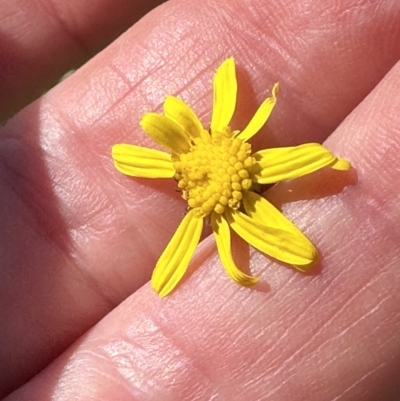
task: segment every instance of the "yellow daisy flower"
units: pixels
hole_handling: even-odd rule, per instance
[[[279,85],[275,84],[272,90],[272,95],[263,102],[244,131],[231,130],[229,126],[236,104],[237,85],[234,59],[230,58],[223,62],[216,72],[213,87],[214,98],[211,125],[209,130],[204,129],[196,114],[182,100],[169,95],[164,102],[164,114],[148,113],[142,118],[140,125],[151,138],[171,152],[169,153],[128,144],[117,144],[111,149],[116,169],[129,176],[151,178],[174,178],[188,205],[188,211],[157,263],[152,276],[152,287],[161,296],[165,296],[174,289],[186,271],[201,236],[204,218],[209,217],[221,260],[229,276],[236,282],[245,286],[254,285],[259,279],[243,273],[236,265],[231,254],[230,228],[256,249],[278,260],[293,265],[297,270],[308,271],[318,258],[316,249],[307,237],[277,209],[254,190],[259,184],[269,184],[302,176],[327,166],[340,170],[349,170],[349,162],[337,158],[320,144],[311,143],[293,147],[266,149],[253,153],[249,141],[265,124],[276,104]]]

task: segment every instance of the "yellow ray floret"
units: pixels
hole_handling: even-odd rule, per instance
[[[276,103],[277,99],[277,95],[279,91],[279,85],[277,82],[272,89],[272,96],[266,99],[261,105],[247,126],[238,136],[238,138],[244,141],[247,141],[253,137],[264,125],[268,119]]]
[[[113,147],[112,152],[112,156],[114,160],[114,164],[117,170],[126,175],[135,177],[152,178],[171,178],[175,175],[175,170],[172,163],[170,154],[156,150],[127,144],[118,144]],[[131,163],[133,159],[135,162]]]
[[[167,149],[170,153],[124,144],[115,145],[112,151],[115,167],[125,175],[150,178],[174,178],[187,204],[188,212],[159,259],[152,276],[152,287],[161,296],[165,296],[175,288],[185,273],[200,238],[204,218],[209,219],[223,266],[231,279],[244,286],[254,285],[259,279],[248,275],[239,269],[232,257],[230,229],[234,231],[252,246],[278,260],[289,264],[301,271],[308,271],[318,260],[317,250],[307,237],[275,207],[254,190],[260,184],[269,184],[304,176],[325,167],[348,171],[351,167],[347,160],[338,158],[320,144],[312,143],[292,147],[267,149],[253,153],[249,141],[263,126],[276,106],[279,87],[278,83],[274,85],[270,96],[261,105],[243,132],[232,130],[229,125],[236,106],[237,85],[234,59],[230,58],[222,63],[214,76],[212,117],[209,131],[205,130],[194,111],[181,100],[168,95],[164,103],[164,114],[148,113],[142,119],[140,124],[146,133],[157,143]]]
[[[210,129],[211,133],[218,131],[224,130],[229,124],[235,110],[237,94],[237,85],[235,68],[235,64],[233,58],[228,58],[218,69],[214,77],[213,90],[213,108]]]
[[[167,119],[171,120],[177,124],[186,134],[190,139],[198,138],[203,130],[202,124],[196,115],[189,106],[186,105],[183,101],[178,98],[172,96],[168,96],[164,103],[164,114]]]
[[[184,218],[175,233],[171,240],[158,261],[152,276],[152,288],[162,296],[167,295],[178,283],[184,274],[189,264],[191,258],[199,241],[203,225],[203,219],[199,218],[195,215],[194,211],[190,211]]]
[[[214,212],[211,216],[211,224],[214,234],[217,246],[218,251],[222,262],[229,276],[236,282],[244,286],[252,286],[260,280],[258,278],[247,275],[240,270],[236,265],[233,259],[231,251],[231,240],[229,225],[226,219]]]
[[[321,145],[316,143],[310,143],[298,146],[271,149],[267,149],[257,152],[253,155],[257,161],[251,169],[253,180],[260,184],[267,184],[274,183],[299,177],[313,172],[327,166],[333,165],[339,161],[334,155]]]

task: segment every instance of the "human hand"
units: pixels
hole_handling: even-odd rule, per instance
[[[400,308],[397,288],[400,280],[397,220],[400,213],[398,183],[399,119],[399,67],[394,65],[400,54],[400,6],[390,1],[296,2],[221,2],[172,1],[155,10],[77,72],[11,119],[0,132],[1,222],[1,386],[3,395],[21,385],[7,400],[114,400],[118,399],[197,400],[395,400],[400,394],[398,385]],[[265,283],[261,290],[240,287],[230,281],[220,264],[212,238],[206,238],[199,247],[188,275],[174,293],[161,300],[146,284],[157,259],[182,218],[185,206],[171,183],[130,180],[115,171],[109,154],[112,144],[124,142],[155,146],[137,125],[144,112],[159,111],[166,94],[175,94],[186,100],[205,122],[209,121],[211,108],[211,80],[216,67],[230,54],[238,61],[239,94],[235,125],[243,127],[276,80],[283,88],[273,115],[255,142],[261,147],[323,141],[336,154],[349,159],[358,172],[358,184],[333,197],[286,204],[283,211],[313,240],[323,257],[321,272],[306,276],[278,264],[258,253],[251,253],[251,271]],[[17,100],[27,87],[42,88],[51,69],[57,75],[72,59],[67,53],[61,58],[43,60],[46,67],[29,77],[22,70],[6,83]],[[92,21],[93,6],[81,10],[81,29],[71,29],[73,37],[104,39]],[[37,49],[45,48],[50,56],[58,51],[47,31],[38,36]],[[114,10],[115,4],[104,0],[101,15]],[[266,196],[281,197],[282,186]],[[128,21],[123,11],[113,19]],[[22,384],[45,367],[34,379]]]

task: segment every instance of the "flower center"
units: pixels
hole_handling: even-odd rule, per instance
[[[252,185],[248,170],[255,162],[251,154],[251,145],[235,137],[228,128],[221,132],[215,132],[211,137],[207,131],[203,131],[202,136],[195,139],[188,153],[178,156],[174,156],[173,160],[176,173],[174,177],[178,182],[178,187],[183,191],[183,198],[187,200],[189,207],[195,210],[196,215],[203,217],[214,211],[220,214],[224,213],[227,207],[234,209],[239,209],[244,192],[248,191]]]

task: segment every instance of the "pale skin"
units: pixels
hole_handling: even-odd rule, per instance
[[[105,0],[96,2],[44,0],[35,8],[28,1],[1,0],[2,19],[0,43],[6,47],[0,69],[0,99],[3,120],[47,88],[53,79],[109,42],[124,28],[133,27],[69,78],[10,119],[0,132],[0,395],[8,401],[53,400],[272,400],[276,401],[399,400],[400,394],[398,379],[400,367],[400,234],[398,223],[400,216],[400,113],[400,3],[388,0],[280,1],[169,1],[135,23],[149,3]],[[158,111],[167,93],[181,96],[207,125],[212,108],[211,83],[214,70],[227,56],[234,56],[238,67],[239,99],[233,128],[243,128],[276,81],[281,83],[280,99],[268,124],[256,137],[256,147],[282,146],[314,141],[323,142],[334,153],[351,161],[359,181],[333,196],[283,204],[283,210],[316,244],[324,260],[312,275],[303,275],[256,252],[250,252],[251,273],[261,277],[261,285],[252,289],[240,287],[229,279],[218,259],[213,238],[204,238],[182,284],[169,296],[161,300],[148,284],[155,263],[180,221],[186,207],[171,181],[133,180],[115,171],[110,154],[111,145],[123,142],[155,146],[137,125],[144,112]],[[281,204],[288,198],[286,183],[265,194]],[[237,257],[246,263],[245,247]]]

